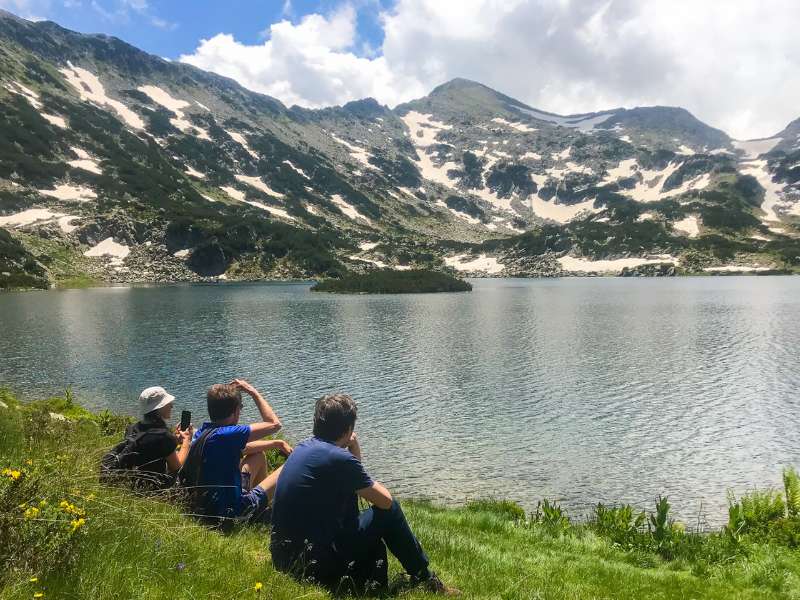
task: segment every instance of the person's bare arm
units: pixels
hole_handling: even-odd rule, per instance
[[[268,435],[272,435],[281,429],[282,425],[279,419],[274,411],[267,401],[261,395],[256,388],[246,381],[241,379],[236,379],[230,382],[252,397],[258,409],[263,421],[251,424],[250,425],[251,432],[248,440],[250,442],[258,440]]]
[[[358,442],[357,434],[353,433],[348,443],[347,448],[353,455],[356,458],[361,462],[362,460],[362,453],[359,441]]]
[[[178,429],[177,432],[178,436],[181,441],[181,445],[180,449],[172,453],[166,458],[168,470],[171,473],[177,472],[184,464],[189,453],[192,438],[195,430],[190,426],[184,431]]]
[[[358,490],[357,490],[356,494],[378,508],[386,510],[390,508],[393,503],[393,499],[388,489],[378,482],[374,482],[372,486]]]
[[[288,443],[283,440],[260,440],[258,441],[250,442],[245,446],[244,453],[246,455],[254,454],[260,452],[264,452],[271,449],[279,450],[285,457],[292,453],[292,448]]]

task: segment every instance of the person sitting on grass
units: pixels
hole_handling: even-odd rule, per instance
[[[210,419],[195,433],[187,463],[181,473],[180,484],[189,490],[192,510],[205,521],[213,525],[227,526],[236,521],[262,521],[266,519],[268,500],[278,475],[278,470],[269,475],[264,451],[275,448],[285,455],[291,454],[292,448],[283,440],[261,440],[266,436],[276,433],[281,427],[281,423],[272,408],[256,389],[244,380],[237,379],[229,384],[214,384],[207,391],[207,406]],[[242,390],[252,397],[263,421],[245,425],[238,425],[242,408]]]
[[[101,465],[101,480],[105,482],[124,481],[141,491],[152,491],[166,489],[174,484],[176,475],[186,460],[194,431],[190,425],[184,432],[177,426],[174,434],[166,423],[171,417],[175,398],[162,387],[155,386],[144,389],[138,398],[142,415],[141,420],[127,428],[125,438],[103,457]]]
[[[279,570],[320,584],[340,593],[346,591],[357,592],[383,590],[388,587],[387,547],[397,558],[410,577],[408,584],[424,586],[428,591],[446,595],[457,595],[459,591],[445,585],[429,568],[429,560],[410,528],[400,506],[384,486],[370,477],[363,468],[361,449],[354,429],[357,413],[356,403],[348,394],[325,395],[316,402],[312,437],[298,444],[283,466],[277,480],[272,509],[272,533],[270,547],[274,566]],[[359,514],[358,497],[373,505]]]

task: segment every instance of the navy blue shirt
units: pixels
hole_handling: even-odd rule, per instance
[[[373,486],[373,482],[364,469],[361,462],[348,450],[317,438],[313,437],[298,444],[288,458],[278,479],[273,503],[272,522],[272,543],[275,548],[282,546],[287,549],[308,543],[327,548],[340,533],[357,529],[358,520],[356,491]]]
[[[251,430],[250,426],[238,425],[218,427],[206,438],[202,459],[202,468],[199,486],[208,486],[210,492],[207,496],[208,505],[206,509],[208,515],[223,517],[238,517],[243,509],[242,498],[242,485],[240,464],[243,450],[248,442]],[[213,424],[206,422],[194,435],[193,441],[197,440],[201,434]]]

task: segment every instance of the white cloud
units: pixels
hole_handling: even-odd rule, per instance
[[[208,40],[203,40],[194,54],[181,56],[181,61],[234,78],[248,88],[275,96],[286,103],[314,107],[345,103],[350,100],[370,96],[391,102],[398,96],[395,90],[406,84],[410,89],[410,96],[423,94],[427,91],[416,77],[405,78],[394,75],[383,57],[367,58],[358,56],[352,51],[357,42],[355,9],[346,4],[330,16],[315,14],[305,16],[296,24],[283,20],[270,26],[264,44],[248,45],[240,43],[228,34],[219,34]]]
[[[796,25],[800,20],[800,3],[793,0],[565,0],[401,0],[381,17],[386,39],[375,52],[357,36],[355,10],[349,5],[330,15],[308,15],[296,23],[284,20],[269,27],[266,42],[248,46],[223,33],[202,41],[194,53],[180,58],[188,63],[232,77],[248,87],[274,96],[287,103],[318,107],[370,96],[391,105],[426,94],[434,86],[455,77],[474,79],[541,109],[562,113],[588,112],[612,107],[661,104],[685,107],[703,120],[740,138],[769,136],[800,115],[800,46],[797,42]]]
[[[50,0],[0,0],[0,8],[13,13],[25,19],[33,21],[41,21],[47,18],[40,15],[48,14],[50,7]]]

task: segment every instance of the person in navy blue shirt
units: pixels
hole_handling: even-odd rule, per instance
[[[361,449],[354,429],[357,413],[356,403],[349,395],[335,394],[321,397],[315,404],[313,436],[297,445],[278,475],[272,506],[272,532],[270,546],[274,567],[301,578],[314,581],[339,593],[382,590],[388,586],[387,547],[398,559],[409,576],[409,585],[422,585],[430,591],[453,596],[459,592],[448,587],[429,569],[429,560],[410,528],[400,506],[384,486],[370,477],[363,467]],[[368,509],[359,513],[358,497],[373,505]]]
[[[264,451],[274,448],[287,455],[291,453],[291,447],[282,440],[262,440],[266,436],[276,433],[281,427],[281,423],[271,406],[253,386],[244,380],[237,379],[229,384],[217,384],[210,387],[207,393],[207,406],[210,419],[195,434],[187,463],[191,462],[196,470],[193,486],[202,492],[194,508],[207,520],[220,524],[229,521],[261,518],[268,503],[268,497],[277,480],[278,470],[269,475]],[[242,408],[242,390],[252,398],[263,420],[247,425],[238,425]]]

